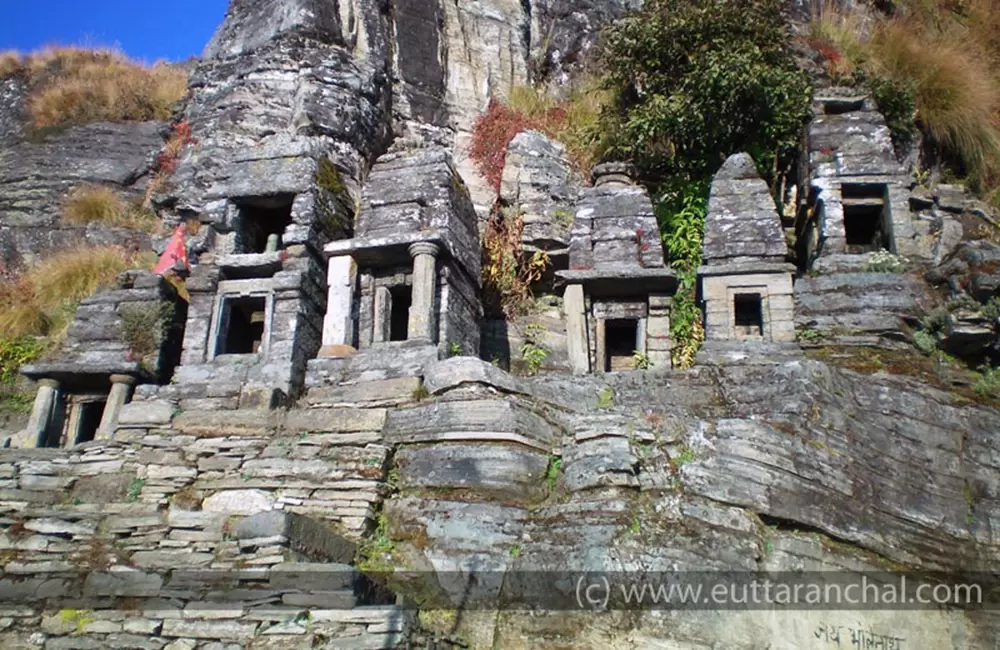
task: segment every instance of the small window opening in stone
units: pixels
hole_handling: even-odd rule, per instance
[[[272,197],[262,197],[238,200],[239,212],[238,232],[241,252],[246,254],[267,252],[269,240],[278,242],[278,248],[281,247],[280,239],[288,226],[292,223],[292,209],[295,195],[280,195]]]
[[[75,440],[76,444],[93,441],[94,440],[101,421],[106,404],[106,401],[89,401],[78,403],[75,408],[79,409],[77,430],[75,433]]]
[[[605,341],[606,357],[604,365],[606,371],[621,371],[633,369],[634,365],[633,357],[637,348],[638,321],[633,319],[616,319],[605,321]]]
[[[252,354],[258,352],[264,338],[266,301],[264,297],[231,297],[224,298],[218,335],[218,348],[216,354]]]
[[[390,341],[404,341],[408,339],[409,312],[412,302],[412,295],[411,288],[407,286],[400,286],[390,289],[391,299],[390,328]]]
[[[823,103],[823,113],[826,115],[838,115],[856,111],[861,111],[864,107],[864,99],[846,98],[841,99],[836,99],[828,100]]]
[[[760,294],[736,294],[734,298],[734,309],[736,334],[743,336],[763,336],[763,328],[762,300]]]
[[[887,219],[886,204],[886,186],[882,184],[844,184],[841,191],[847,249],[848,253],[867,253],[890,248],[890,244],[886,224]]]

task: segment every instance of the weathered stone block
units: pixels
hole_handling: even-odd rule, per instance
[[[545,479],[549,461],[549,454],[518,445],[437,443],[433,445],[406,446],[398,451],[396,458],[400,472],[401,486],[405,489],[466,489],[476,492],[498,495],[505,499],[521,500],[544,497],[547,489]]]
[[[477,400],[465,402],[443,402],[406,409],[396,409],[389,413],[384,432],[387,441],[399,443],[428,442],[451,440],[493,442],[506,441],[515,442],[540,449],[547,453],[558,438],[559,432],[551,425],[519,402],[502,400]]]
[[[249,539],[282,536],[288,539],[291,548],[312,558],[338,563],[347,563],[353,560],[356,548],[354,544],[340,536],[324,525],[308,517],[280,511],[273,511],[255,515],[241,521],[234,526],[232,533],[238,539]]]
[[[386,409],[364,409],[335,408],[333,409],[298,409],[290,411],[287,415],[284,425],[284,430],[295,433],[308,433],[312,432],[331,433],[345,433],[382,430],[386,419]]]

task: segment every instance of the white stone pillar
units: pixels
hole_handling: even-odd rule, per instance
[[[110,379],[112,383],[111,390],[103,411],[102,418],[94,439],[111,439],[117,426],[120,413],[125,404],[130,401],[133,387],[136,383],[135,377],[128,375],[122,375],[114,374]]]
[[[26,429],[28,444],[33,447],[44,446],[44,436],[53,415],[53,411],[58,398],[59,382],[51,379],[43,379],[38,382],[38,388],[31,415]]]
[[[354,341],[353,300],[357,274],[357,266],[353,258],[349,256],[331,257],[328,266],[328,300],[323,329],[323,346],[340,345],[352,346]]]
[[[585,312],[585,302],[583,286],[578,283],[567,287],[564,294],[563,308],[566,316],[567,332],[567,348],[570,365],[574,374],[586,374],[590,371],[588,335]]]
[[[409,340],[421,339],[437,344],[435,304],[437,281],[436,259],[440,249],[435,243],[421,242],[410,245],[409,251],[414,263],[413,270],[411,303],[407,332]]]
[[[374,293],[373,343],[379,343],[391,341],[391,333],[392,296],[390,291],[386,286],[377,286]]]
[[[601,374],[608,372],[607,346],[606,335],[606,320],[602,318],[597,318],[595,323],[596,337],[595,372]]]

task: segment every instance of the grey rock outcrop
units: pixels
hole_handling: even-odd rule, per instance
[[[531,5],[531,53],[532,73],[535,81],[547,81],[557,84],[566,84],[572,74],[586,67],[588,57],[599,40],[602,28],[631,11],[641,7],[643,0],[532,0]]]
[[[96,184],[111,187],[126,195],[141,196],[158,152],[163,144],[161,132],[165,125],[158,123],[111,124],[98,123],[69,129],[62,133],[50,135],[38,142],[20,140],[0,148],[0,237],[3,241],[5,257],[10,260],[32,259],[50,250],[79,244],[81,239],[92,244],[115,243],[147,248],[149,239],[141,234],[101,227],[76,227],[59,224],[60,210],[69,190],[78,186]]]
[[[814,330],[842,343],[856,343],[870,345],[881,343],[892,347],[894,341],[898,344],[907,340],[905,333],[907,321],[911,326],[932,307],[933,301],[924,284],[917,278],[900,274],[855,272],[798,278],[795,283],[796,323],[799,328]]]
[[[325,43],[342,43],[342,32],[335,4],[313,0],[266,0],[262,1],[234,0],[230,5],[223,24],[208,44],[203,55],[203,59],[221,59],[251,53],[282,35],[300,35]]]
[[[542,251],[548,253],[556,269],[568,266],[569,236],[574,214],[573,205],[582,187],[582,179],[577,178],[566,156],[565,147],[536,131],[524,131],[515,136],[508,147],[500,194],[501,201],[518,209],[524,221],[523,241],[527,252]]]
[[[25,83],[21,75],[11,75],[0,80],[0,145],[5,145],[17,139],[21,135],[23,128],[23,114],[26,97]]]

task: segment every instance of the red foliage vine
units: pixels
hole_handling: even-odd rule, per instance
[[[508,147],[512,139],[521,131],[539,127],[540,126],[521,113],[514,110],[494,98],[490,102],[486,112],[478,118],[473,130],[473,138],[470,154],[479,171],[495,190],[499,192]]]

